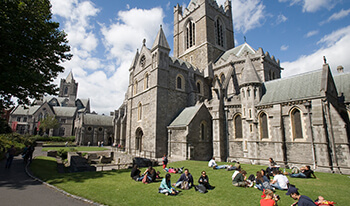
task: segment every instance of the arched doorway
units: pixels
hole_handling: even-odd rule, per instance
[[[141,128],[138,128],[136,131],[135,146],[135,150],[141,152],[142,150],[142,142],[143,132]]]

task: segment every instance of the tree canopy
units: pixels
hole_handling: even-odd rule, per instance
[[[39,128],[43,129],[45,131],[48,129],[57,129],[60,125],[60,124],[56,118],[54,117],[56,116],[46,116],[45,118],[40,120],[40,124]]]
[[[59,64],[69,59],[73,56],[69,53],[70,49],[64,31],[59,31],[59,23],[52,21],[51,5],[49,0],[0,0],[0,75],[0,107],[7,107],[15,103],[10,99],[14,96],[19,104],[29,104],[31,99],[35,99],[39,98],[44,94],[55,94],[58,90],[56,86],[52,83],[59,73],[65,69]]]

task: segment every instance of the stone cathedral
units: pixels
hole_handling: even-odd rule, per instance
[[[320,70],[281,79],[280,61],[261,48],[256,50],[246,43],[235,46],[231,8],[231,1],[227,0],[223,6],[219,6],[215,0],[192,0],[185,9],[178,5],[174,7],[174,40],[173,57],[169,56],[170,48],[161,26],[151,49],[147,48],[144,41],[140,51],[137,51],[130,68],[128,91],[124,102],[114,115],[114,141],[124,146],[127,152],[136,156],[159,158],[165,153],[173,160],[208,160],[213,156],[222,161],[236,160],[252,164],[267,164],[269,157],[274,158],[280,165],[287,166],[307,164],[312,166],[318,171],[350,173],[349,133],[350,95],[350,73],[342,73],[343,68],[339,67],[340,74],[333,76],[327,62],[320,57]]]
[[[97,120],[86,122],[89,115],[82,115],[76,120],[77,124],[76,138],[79,144],[96,143],[98,139],[121,145],[129,155],[151,158],[160,158],[166,153],[171,160],[208,160],[213,156],[222,161],[238,161],[251,164],[267,164],[269,157],[274,158],[277,163],[284,166],[309,164],[318,171],[350,173],[350,154],[349,150],[350,132],[349,116],[350,112],[350,73],[343,73],[343,67],[338,67],[339,74],[333,76],[327,62],[320,57],[320,70],[281,79],[280,61],[261,48],[256,50],[246,43],[236,46],[234,42],[234,35],[230,0],[226,0],[223,6],[219,6],[215,0],[192,0],[185,9],[178,5],[174,7],[174,40],[173,56],[169,55],[171,49],[161,26],[151,48],[147,48],[144,40],[141,49],[137,51],[129,69],[129,83],[124,102],[113,114],[113,138],[109,129],[101,130],[101,138],[98,130],[94,130],[94,124],[111,124]],[[91,126],[85,128],[83,123]]]

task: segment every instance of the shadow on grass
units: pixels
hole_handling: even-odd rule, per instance
[[[130,169],[126,169],[106,171],[102,171],[96,172],[97,171],[89,172],[64,173],[58,173],[56,159],[48,157],[38,157],[33,160],[32,164],[30,165],[30,169],[33,175],[51,184],[70,183],[68,182],[82,183],[87,181],[91,179],[95,179],[102,178],[108,176],[113,176],[122,173],[130,172]]]

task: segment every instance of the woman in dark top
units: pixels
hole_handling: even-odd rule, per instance
[[[256,188],[262,191],[265,189],[272,189],[271,185],[270,187],[270,182],[268,178],[265,176],[263,176],[261,171],[257,171],[256,176],[257,174],[256,181]]]
[[[202,171],[200,178],[199,177],[198,183],[203,185],[208,189],[212,189],[212,187],[209,183],[209,179],[208,176],[207,176],[205,171]]]
[[[136,181],[139,179],[140,175],[141,172],[137,166],[138,165],[134,165],[133,169],[131,171],[131,175],[130,173],[131,178],[135,180]]]

